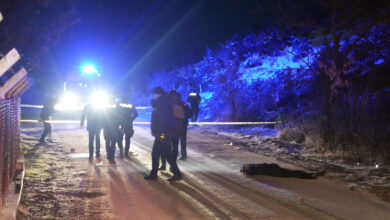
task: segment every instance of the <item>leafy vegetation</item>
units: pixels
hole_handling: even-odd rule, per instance
[[[193,90],[198,90],[202,97],[200,118],[204,120],[237,121],[281,120],[283,133],[296,133],[302,143],[302,135],[306,144],[315,145],[325,151],[329,150],[333,151],[340,150],[348,157],[366,162],[379,161],[389,163],[390,147],[390,119],[388,115],[390,103],[389,58],[390,47],[389,42],[390,37],[389,16],[390,4],[385,1],[351,1],[334,0],[330,1],[306,1],[302,4],[280,1],[284,4],[292,4],[279,10],[281,26],[247,34],[243,36],[235,36],[216,50],[208,49],[202,61],[167,71],[156,72],[151,78],[151,87],[160,85],[168,89],[176,89],[185,96]]]

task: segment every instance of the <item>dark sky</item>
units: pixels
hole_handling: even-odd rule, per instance
[[[266,22],[258,7],[257,1],[245,0],[158,0],[154,1],[138,0],[81,0],[79,6],[80,22],[65,32],[59,44],[52,49],[50,55],[46,61],[51,68],[56,68],[56,72],[63,76],[75,69],[83,63],[92,62],[98,67],[104,78],[113,81],[117,81],[126,75],[125,82],[134,81],[140,77],[152,72],[199,61],[205,53],[207,47],[218,48],[219,44],[229,39],[236,34],[241,34],[257,28]]]

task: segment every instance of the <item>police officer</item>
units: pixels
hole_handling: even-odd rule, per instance
[[[48,134],[50,135],[52,130],[51,124],[47,121],[50,120],[50,116],[54,113],[54,105],[56,104],[57,100],[57,98],[54,98],[45,103],[40,113],[40,118],[43,124],[44,129],[40,139],[39,138],[39,143],[42,144],[45,142],[45,139]]]
[[[128,104],[128,100],[126,96],[122,96],[120,107],[119,105],[120,119],[121,131],[119,135],[119,139],[118,144],[120,149],[122,148],[123,138],[125,135],[125,146],[124,157],[129,160],[129,155],[128,155],[130,147],[130,138],[133,136],[134,132],[133,126],[133,122],[138,115],[137,111],[134,105]]]
[[[184,121],[185,115],[183,106],[181,105],[181,101],[180,94],[175,90],[171,90],[168,95],[171,103],[172,118],[171,123],[172,123],[173,133],[171,138],[172,142],[172,147],[171,151],[173,159],[175,160],[177,159],[178,151],[178,145],[179,137],[183,135],[182,134],[184,130]],[[159,170],[165,170],[166,168],[166,159],[164,155],[161,155],[161,162],[162,164]]]
[[[119,131],[120,121],[118,116],[119,114],[117,106],[114,103],[115,98],[113,96],[110,100],[110,104],[104,109],[104,113],[102,117],[103,136],[104,136],[107,154],[107,158],[110,164],[115,164],[115,159],[114,161],[116,144],[118,141],[119,136],[118,138]]]
[[[157,177],[157,173],[159,164],[159,160],[161,155],[165,156],[166,159],[172,169],[173,177],[169,178],[168,181],[180,180],[182,176],[176,162],[176,159],[173,158],[171,150],[172,149],[170,135],[172,132],[171,122],[172,120],[172,108],[170,99],[161,87],[157,87],[152,91],[153,95],[152,104],[153,109],[151,121],[151,132],[155,139],[153,146],[152,153],[152,169],[149,175],[145,176],[145,180],[155,180]]]
[[[191,106],[191,109],[193,114],[192,118],[192,122],[195,122],[197,119],[199,111],[199,103],[201,102],[201,98],[199,94],[195,91],[194,91],[190,93],[187,99],[187,102],[189,102]]]
[[[87,104],[84,108],[83,113],[82,111],[81,119],[80,128],[84,128],[84,122],[86,117],[87,119],[87,130],[89,134],[89,159],[92,160],[94,151],[94,140],[96,143],[96,158],[100,158],[100,135],[102,127],[101,117],[101,110],[96,108],[92,105],[91,104]]]
[[[172,90],[168,93],[172,103],[172,123],[174,123],[173,128],[174,126],[172,137],[172,156],[176,161],[178,154],[178,146],[180,140],[181,148],[181,155],[180,159],[185,160],[187,156],[186,147],[186,141],[188,122],[188,118],[191,118],[192,113],[188,105],[181,100],[181,94],[174,90]],[[165,157],[161,157],[162,165],[158,170],[165,170],[166,168]]]
[[[178,152],[178,145],[180,140],[181,150],[181,155],[180,160],[186,160],[187,156],[186,145],[187,130],[188,124],[188,119],[192,117],[194,115],[193,114],[189,106],[184,102],[182,100],[181,94],[177,92],[174,89],[174,92],[172,96],[174,100],[173,101],[179,105],[181,105],[184,111],[184,118],[180,117],[181,123],[182,125],[179,127],[183,130],[181,130],[178,137],[174,137],[173,142],[173,153],[175,157],[176,158],[177,158]]]

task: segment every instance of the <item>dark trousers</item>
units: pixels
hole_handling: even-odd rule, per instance
[[[124,135],[123,133],[119,131],[117,136],[118,138],[116,141],[117,145],[118,143],[118,147],[121,153],[122,151],[123,153],[123,135]]]
[[[121,149],[121,146],[123,146],[123,137],[125,137],[125,154],[128,154],[130,147],[130,140],[133,135],[134,131],[131,127],[131,129],[124,129],[124,133],[120,133],[118,144]],[[123,147],[122,148],[123,150]]]
[[[185,130],[182,136],[178,137],[176,137],[172,138],[172,153],[175,159],[178,155],[178,148],[179,142],[180,140],[181,150],[181,154],[183,158],[187,157],[186,144],[187,130],[187,126],[185,126]]]
[[[114,160],[115,154],[115,148],[116,144],[118,141],[118,134],[114,131],[108,130],[104,130],[104,136],[106,148],[107,155],[107,159],[110,160]]]
[[[100,135],[101,129],[97,129],[95,130],[90,130],[88,131],[89,135],[89,157],[91,158],[93,157],[94,149],[94,141],[95,139],[96,149],[96,157],[100,157]]]
[[[52,128],[50,123],[44,122],[43,123],[44,129],[40,139],[39,140],[40,142],[44,142],[45,139],[48,134],[51,133]]]
[[[196,122],[198,117],[199,112],[199,108],[197,107],[193,107],[192,110],[193,115],[192,118],[192,122]]]
[[[115,147],[117,140],[114,138],[108,138],[106,139],[105,137],[105,142],[107,154],[107,159],[110,160],[114,160],[115,154]]]
[[[172,169],[172,172],[176,175],[180,175],[180,171],[177,165],[176,160],[172,155],[172,151],[171,142],[168,138],[162,139],[158,137],[156,137],[153,145],[152,156],[152,166],[151,175],[157,175],[159,164],[159,160],[161,156],[165,157],[168,163]]]
[[[180,140],[181,149],[181,153],[182,157],[186,158],[187,157],[186,146],[187,127],[188,126],[185,126],[185,130],[183,135],[180,137],[172,137],[172,147],[171,149],[172,153],[172,157],[176,160],[178,156],[178,148],[179,142]],[[166,165],[166,158],[163,156],[161,156],[161,158],[162,166],[165,167]]]

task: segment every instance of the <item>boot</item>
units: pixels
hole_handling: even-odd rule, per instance
[[[157,179],[157,175],[155,174],[150,174],[146,176],[143,178],[146,180],[156,180]]]

